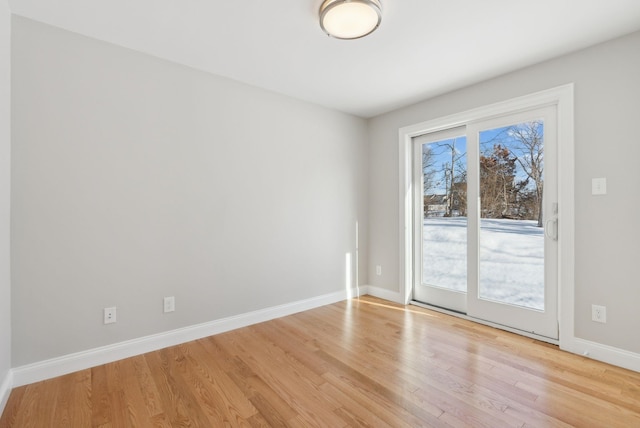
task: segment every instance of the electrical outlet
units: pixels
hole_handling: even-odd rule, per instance
[[[116,307],[111,307],[109,308],[104,308],[104,324],[116,323]]]
[[[607,193],[606,178],[593,178],[592,181],[592,195],[606,195]]]
[[[377,265],[376,268],[376,275],[380,276],[381,274],[382,276],[382,269],[381,265]]]
[[[164,297],[164,313],[172,312],[175,311],[175,299],[174,295],[169,297]]]
[[[592,305],[592,320],[596,322],[605,323],[606,323],[606,307],[604,306],[596,305]]]

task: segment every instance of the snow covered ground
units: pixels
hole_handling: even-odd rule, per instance
[[[544,309],[544,229],[536,226],[536,221],[525,221],[498,219],[482,219],[480,238],[480,281],[479,290],[481,298],[513,304],[541,310]],[[423,283],[460,291],[466,290],[466,248],[467,220],[463,217],[446,218],[442,216],[424,219],[423,250]]]

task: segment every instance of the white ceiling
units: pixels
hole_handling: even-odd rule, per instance
[[[318,23],[319,0],[9,0],[12,13],[263,88],[363,117],[369,117],[622,35],[640,30],[640,0],[383,0],[383,19],[379,29],[364,39],[345,41],[329,38],[321,30]]]

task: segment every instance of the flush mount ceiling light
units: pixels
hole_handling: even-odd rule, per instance
[[[340,39],[355,39],[363,37],[373,32],[380,25],[381,19],[381,5],[379,0],[325,0],[320,7],[320,25],[324,32],[332,37]]]

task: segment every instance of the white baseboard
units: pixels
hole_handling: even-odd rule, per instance
[[[9,396],[13,387],[13,375],[12,370],[9,370],[4,378],[0,384],[0,416],[3,412],[9,398]]]
[[[401,293],[378,287],[369,285],[359,286],[360,295],[369,295],[400,304],[404,304],[404,302]]]
[[[0,414],[6,404],[12,388],[48,379],[103,364],[138,355],[262,322],[342,301],[358,294],[363,295],[367,294],[390,301],[402,304],[402,297],[400,293],[377,287],[364,285],[349,291],[342,291],[234,316],[200,324],[71,354],[15,368],[9,371],[0,385]],[[566,351],[582,355],[614,365],[640,372],[640,354],[576,338],[561,341],[561,348]]]
[[[638,372],[640,372],[640,354],[598,343],[574,337],[567,340],[560,340],[560,349],[610,364]]]
[[[225,318],[144,337],[88,350],[43,361],[15,368],[11,370],[8,389],[48,379],[81,370],[191,341],[243,327],[315,308],[345,300],[357,294],[357,289],[333,293]],[[6,380],[1,386],[5,387]]]

